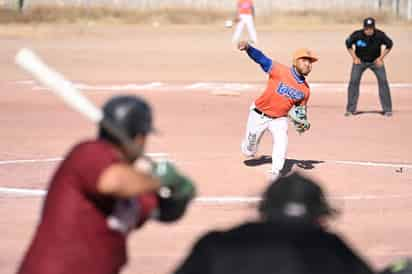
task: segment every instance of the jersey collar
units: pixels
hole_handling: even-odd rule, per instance
[[[296,81],[300,84],[304,83],[305,82],[305,78],[304,76],[299,74],[296,70],[294,66],[291,67],[291,72]]]

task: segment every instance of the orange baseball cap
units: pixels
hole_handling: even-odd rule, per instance
[[[318,61],[318,57],[314,55],[312,51],[308,49],[304,48],[303,48],[296,50],[293,55],[293,62],[295,63],[297,59],[303,58],[307,58],[311,60],[312,63]]]

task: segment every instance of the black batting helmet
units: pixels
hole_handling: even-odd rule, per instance
[[[315,221],[318,217],[334,215],[338,212],[329,205],[323,192],[320,186],[313,181],[297,173],[293,173],[292,175],[286,177],[282,177],[273,182],[264,193],[259,207],[259,211],[262,217],[267,221],[285,219],[311,222]]]
[[[151,108],[146,101],[141,98],[134,96],[116,96],[107,101],[103,107],[104,119],[108,120],[131,139],[135,138],[138,135],[146,135],[153,131],[152,122],[152,113]],[[99,138],[107,140],[113,143],[119,144],[119,140],[110,134],[107,130],[100,126],[99,129]]]

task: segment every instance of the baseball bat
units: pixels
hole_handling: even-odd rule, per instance
[[[127,136],[125,132],[117,127],[109,120],[104,117],[102,110],[97,107],[89,100],[69,81],[64,78],[63,75],[54,70],[45,64],[35,53],[28,49],[24,48],[19,50],[15,58],[16,64],[32,75],[35,79],[48,88],[56,95],[62,99],[69,106],[86,117],[86,118],[95,123],[100,125],[116,138],[119,140],[128,157],[129,160],[134,160],[134,155],[138,155],[149,162],[153,165],[154,161],[147,155],[143,155],[141,147],[134,144],[132,139]]]

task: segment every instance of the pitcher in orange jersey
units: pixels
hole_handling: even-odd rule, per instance
[[[255,44],[257,43],[257,36],[254,24],[255,11],[253,1],[251,0],[238,0],[237,5],[237,12],[235,20],[237,23],[236,29],[233,35],[232,41],[236,43],[238,42],[242,33],[243,29],[246,24],[249,36],[251,41]]]
[[[261,96],[255,100],[250,109],[245,136],[241,144],[241,149],[243,154],[248,157],[254,157],[257,153],[259,142],[264,132],[267,130],[271,131],[273,141],[271,179],[276,179],[283,168],[285,161],[288,143],[288,120],[287,116],[290,109],[295,105],[301,105],[306,106],[310,95],[310,89],[305,79],[312,69],[312,64],[319,59],[308,49],[300,49],[295,52],[293,56],[293,65],[290,67],[274,62],[259,50],[253,47],[248,42],[242,41],[238,43],[238,49],[242,51],[246,51],[249,57],[261,66],[261,67],[269,76],[267,87]]]

